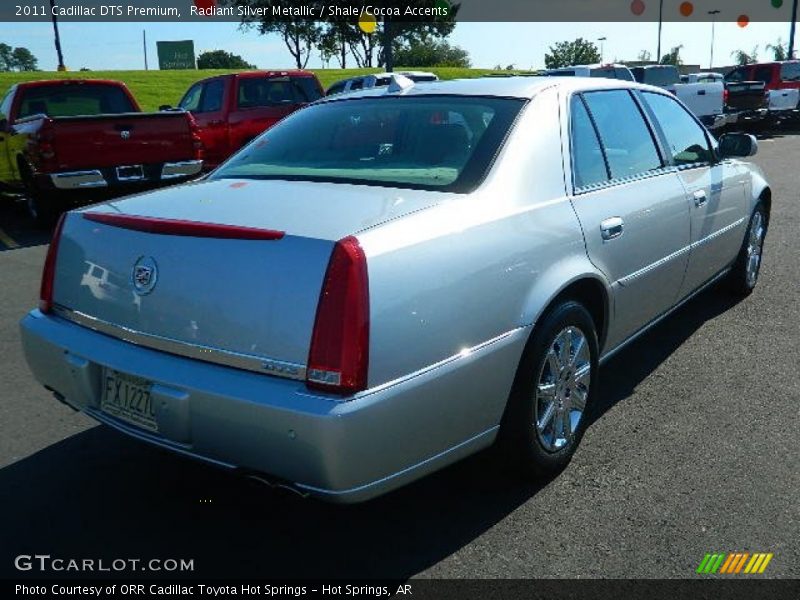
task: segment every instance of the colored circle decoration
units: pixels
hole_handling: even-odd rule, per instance
[[[193,4],[199,9],[205,10],[209,10],[214,8],[216,4],[216,0],[193,0]]]
[[[737,23],[740,28],[744,28],[748,26],[750,22],[750,19],[748,15],[743,14],[738,17],[737,22]]]
[[[694,11],[694,7],[693,3],[689,2],[682,2],[679,8],[680,14],[684,17],[688,17],[692,15]]]
[[[777,9],[781,8],[783,4],[783,0],[771,0],[771,3],[773,7]]]
[[[374,15],[364,12],[359,16],[358,22],[358,26],[364,33],[371,34],[375,32],[377,28],[377,23]]]
[[[634,15],[639,16],[643,14],[646,8],[646,6],[643,0],[634,0],[631,2],[630,9]]]

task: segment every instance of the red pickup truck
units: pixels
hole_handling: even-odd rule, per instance
[[[217,76],[202,80],[192,85],[180,101],[178,108],[192,113],[199,127],[204,150],[204,168],[215,168],[233,153],[284,117],[305,105],[318,99],[325,93],[314,73],[302,70],[281,71],[251,71]],[[170,109],[168,105],[161,109]]]
[[[188,179],[198,174],[202,167],[202,144],[193,118],[187,112],[143,113],[124,83],[104,80],[77,79],[28,82],[13,86],[0,103],[0,186],[23,189],[28,197],[30,212],[43,224],[49,224],[68,204]]]

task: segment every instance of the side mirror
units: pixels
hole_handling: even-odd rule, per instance
[[[756,139],[753,135],[741,133],[729,133],[721,136],[719,140],[719,153],[721,158],[746,157],[754,156],[758,150],[758,143]]]

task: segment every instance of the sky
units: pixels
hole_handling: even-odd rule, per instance
[[[157,68],[156,41],[194,39],[196,55],[206,50],[224,49],[239,55],[259,68],[286,68],[294,66],[291,56],[280,38],[274,35],[262,36],[253,31],[241,31],[236,23],[59,23],[65,62],[71,71],[85,67],[94,70],[143,69],[142,30],[147,32],[147,49],[150,68]],[[657,23],[458,23],[449,41],[469,51],[474,67],[487,68],[512,64],[518,69],[544,68],[544,55],[555,42],[581,37],[594,41],[602,37],[608,38],[603,44],[604,61],[635,60],[642,50],[648,50],[655,58],[657,41]],[[753,22],[744,29],[733,22],[721,22],[716,25],[714,66],[732,65],[731,53],[739,49],[749,52],[758,45],[758,56],[763,59],[772,58],[765,45],[789,40],[789,23]],[[662,34],[662,54],[677,44],[684,44],[681,56],[686,64],[700,64],[704,69],[709,66],[711,46],[711,24],[664,22]],[[56,62],[51,23],[0,23],[0,42],[29,48],[39,59],[39,66],[44,70],[55,70]],[[316,52],[309,62],[309,69],[323,66]],[[800,46],[800,32],[796,44]]]

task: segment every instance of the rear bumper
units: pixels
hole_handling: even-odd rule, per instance
[[[760,109],[752,109],[727,113],[727,124],[747,124],[758,123],[764,120],[768,117],[769,113],[765,107]]]
[[[35,310],[20,322],[25,356],[37,380],[60,395],[69,405],[133,437],[222,467],[272,476],[312,495],[338,502],[356,502],[372,498],[438,469],[493,443],[516,366],[527,336],[528,328],[516,329],[465,354],[392,383],[368,390],[345,402],[307,390],[303,382],[269,376],[180,357],[130,344]],[[99,410],[103,370],[107,367],[153,381],[151,392],[159,429],[158,435],[132,426]]]
[[[63,191],[113,187],[135,184],[156,184],[166,181],[185,179],[200,174],[203,166],[203,160],[184,161],[142,165],[138,165],[53,173],[39,176],[48,187]]]

